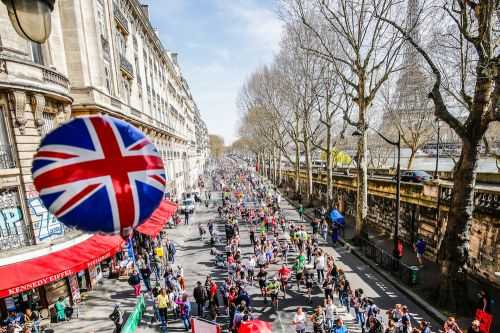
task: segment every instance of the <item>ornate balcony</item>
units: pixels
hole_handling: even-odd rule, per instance
[[[35,86],[41,90],[50,91],[70,100],[69,94],[70,82],[65,76],[53,68],[37,64],[33,62],[16,58],[6,58],[0,55],[0,72],[1,80],[0,85],[2,88],[26,90],[26,86]]]
[[[126,58],[123,54],[120,54],[120,68],[123,74],[129,79],[133,79],[134,75],[133,66]]]
[[[122,13],[120,9],[116,3],[113,4],[113,9],[114,17],[118,27],[122,32],[125,36],[129,34],[129,28],[128,21],[124,14]]]
[[[53,70],[47,69],[43,69],[43,77],[44,81],[53,83],[58,85],[66,89],[69,89],[69,80],[63,75]]]

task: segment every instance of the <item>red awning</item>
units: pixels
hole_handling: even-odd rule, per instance
[[[177,205],[169,200],[163,200],[159,207],[155,210],[149,219],[144,223],[135,229],[139,232],[153,237],[158,235],[168,221],[170,217],[174,214],[177,209]]]
[[[68,276],[75,274],[112,256],[121,250],[124,241],[120,236],[102,235],[96,234],[80,243],[64,249],[45,255],[31,259],[11,264],[0,266],[0,298],[7,297],[11,295],[36,288],[49,283],[54,282]]]

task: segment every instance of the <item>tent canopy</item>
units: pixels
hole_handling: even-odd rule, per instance
[[[332,223],[337,223],[335,224],[343,225],[345,224],[345,220],[344,217],[338,210],[334,209],[330,212],[329,216]]]
[[[163,200],[157,209],[153,213],[149,219],[144,223],[135,229],[140,233],[155,237],[158,235],[170,218],[175,212],[177,209],[177,205],[169,200]]]
[[[272,328],[271,323],[260,320],[248,320],[250,321],[246,321],[242,322],[238,330],[238,333],[272,333]]]

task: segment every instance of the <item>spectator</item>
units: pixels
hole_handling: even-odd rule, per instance
[[[446,333],[463,333],[456,322],[454,317],[453,316],[449,316],[447,320],[445,322],[443,326],[443,332]]]
[[[135,296],[140,296],[141,292],[141,286],[140,282],[141,280],[139,274],[135,268],[132,273],[129,277],[128,280],[128,284],[133,287]]]
[[[115,324],[115,333],[120,333],[123,323],[123,314],[119,307],[119,304],[115,304],[113,312],[109,315],[109,319]]]
[[[344,324],[342,319],[341,318],[337,318],[333,327],[331,331],[331,333],[348,333],[348,330]]]
[[[470,327],[468,328],[467,333],[479,333],[480,331],[480,321],[478,320],[473,320]]]
[[[199,281],[198,281],[195,288],[194,287],[193,296],[197,305],[197,314],[199,317],[203,317],[203,310],[205,303],[207,299],[207,294],[208,296],[206,289],[201,285],[203,284]]]
[[[422,258],[423,258],[426,248],[426,243],[421,236],[415,244],[415,248],[414,246],[416,252],[417,260],[420,266],[424,265],[423,264]]]
[[[491,314],[491,299],[489,295],[485,290],[481,290],[478,295],[479,299],[478,306],[477,304],[477,309],[481,310],[487,313]]]

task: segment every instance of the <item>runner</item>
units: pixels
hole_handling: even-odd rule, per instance
[[[276,311],[278,308],[278,298],[280,287],[280,283],[278,282],[278,278],[275,276],[270,282],[267,286],[266,289],[267,293],[270,295],[273,307]]]
[[[278,274],[281,284],[281,289],[283,292],[283,297],[285,300],[286,296],[286,292],[288,287],[288,281],[290,277],[291,271],[286,265],[287,264],[283,264],[279,271],[278,270]]]

